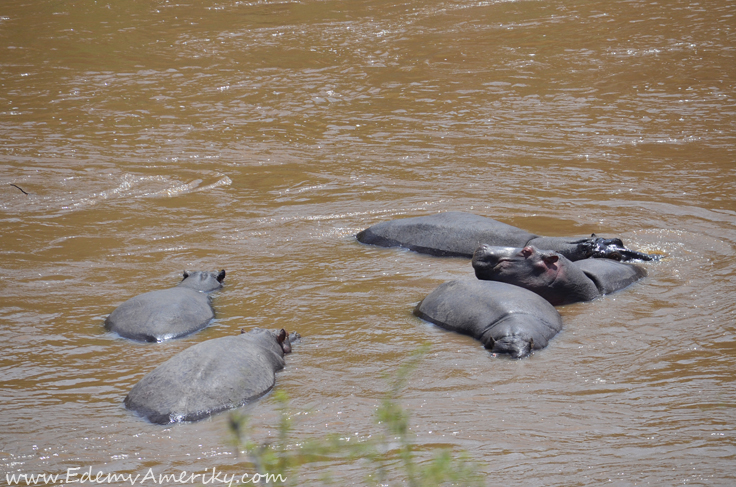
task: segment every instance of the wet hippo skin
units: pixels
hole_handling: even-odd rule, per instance
[[[445,329],[470,336],[478,340],[491,352],[506,353],[515,358],[523,358],[533,351],[546,347],[549,340],[561,330],[562,324],[560,315],[550,303],[535,293],[514,285],[498,282],[473,279],[466,279],[446,282],[438,287],[420,302],[414,310],[415,315]]]
[[[519,248],[482,245],[474,253],[472,264],[478,279],[502,282],[522,287],[532,291],[548,300],[552,305],[561,305],[584,301],[588,301],[624,288],[646,275],[645,270],[639,266],[605,259],[593,258],[573,262],[556,252],[548,250],[540,250],[533,246]]]
[[[220,289],[226,274],[223,270],[218,273],[214,272],[184,272],[184,278],[176,287],[148,292],[132,298],[122,304],[109,315],[105,322],[105,328],[131,340],[147,342],[160,342],[165,340],[183,337],[205,328],[215,316],[208,293]]]
[[[376,224],[358,233],[355,238],[362,243],[388,247],[402,247],[416,252],[439,256],[454,256],[471,258],[476,248],[482,244],[509,247],[522,247],[533,245],[540,249],[553,250],[573,261],[596,256],[619,260],[651,260],[655,257],[625,248],[619,238],[607,239],[594,236],[578,238],[574,237],[542,237],[504,223],[488,218],[465,212],[447,212],[432,215],[392,220]]]
[[[239,407],[266,394],[275,385],[275,374],[285,366],[284,354],[291,351],[290,337],[285,330],[274,331],[257,328],[246,333],[209,340],[193,346],[179,353],[143,377],[131,390],[124,401],[125,407],[154,423],[165,424],[182,421],[196,421],[221,411]]]

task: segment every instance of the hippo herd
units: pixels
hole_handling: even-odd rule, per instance
[[[591,300],[624,288],[646,275],[644,268],[629,262],[658,260],[659,256],[641,253],[626,248],[620,239],[543,237],[491,219],[463,212],[448,212],[428,216],[391,220],[374,225],[356,235],[358,242],[385,247],[399,247],[436,256],[471,257],[476,278],[449,281],[440,285],[416,306],[414,315],[442,328],[473,337],[494,353],[506,353],[515,358],[522,358],[545,346],[562,329],[562,320],[554,306]],[[285,366],[284,355],[291,352],[291,341],[300,337],[297,333],[256,329],[237,335],[208,340],[182,351],[147,374],[134,386],[124,400],[125,407],[154,423],[165,424],[181,421],[195,421],[224,410],[239,407],[266,394],[275,385],[275,374]],[[215,316],[208,294],[221,288],[226,272],[185,272],[183,280],[173,288],[149,292],[130,299],[113,311],[105,321],[105,328],[127,339],[145,342],[157,342],[184,337],[205,328]]]
[[[445,329],[474,337],[493,353],[507,353],[514,358],[522,358],[545,346],[562,328],[561,316],[553,306],[588,300],[622,289],[645,275],[645,269],[625,261],[653,261],[660,257],[630,250],[618,238],[606,239],[593,235],[587,238],[542,237],[492,219],[462,212],[448,212],[428,216],[400,219],[379,223],[357,234],[356,238],[363,243],[387,247],[399,247],[436,256],[470,257],[477,279],[457,280],[442,284],[416,306],[413,314]]]

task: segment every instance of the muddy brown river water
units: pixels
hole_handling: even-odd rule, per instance
[[[74,2],[5,0],[0,11],[0,484],[11,474],[65,473],[70,469],[137,474],[242,470],[227,438],[228,415],[167,427],[152,425],[123,409],[122,400],[135,382],[161,362],[193,344],[255,326],[296,330],[303,336],[276,382],[295,410],[294,443],[332,432],[360,440],[381,431],[372,418],[397,364],[425,342],[431,348],[402,395],[420,459],[439,446],[467,452],[478,461],[490,485],[548,486],[631,485],[735,485],[736,469],[736,1],[608,1],[230,1]],[[543,235],[619,235],[633,248],[666,254],[661,262],[645,264],[650,276],[626,290],[591,302],[560,308],[565,326],[549,347],[521,361],[493,357],[474,340],[442,331],[412,316],[412,307],[441,282],[473,274],[470,262],[360,245],[353,235],[378,221],[442,211],[472,211]],[[117,305],[136,294],[177,284],[183,269],[228,270],[224,289],[213,296],[218,318],[208,329],[184,339],[162,344],[135,344],[104,331],[103,320]],[[302,468],[301,485],[316,485],[327,470],[343,485],[365,485],[365,464],[326,460]],[[278,404],[272,394],[247,408],[260,440],[274,435]],[[398,468],[391,485],[402,485]]]

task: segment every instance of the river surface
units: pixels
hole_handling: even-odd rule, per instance
[[[373,416],[399,363],[426,342],[431,348],[400,397],[411,414],[411,432],[420,460],[440,446],[469,453],[492,485],[544,486],[635,485],[735,485],[736,475],[736,3],[732,0],[420,1],[230,1],[72,2],[3,0],[0,15],[0,474],[31,474],[97,471],[135,474],[245,470],[228,441],[228,413],[199,422],[165,427],[150,424],[123,408],[123,397],[143,375],[176,353],[197,343],[255,327],[284,328],[302,334],[275,386],[288,394],[294,412],[293,444],[332,432],[362,440],[382,432]],[[565,328],[545,349],[522,361],[492,356],[474,340],[443,331],[412,316],[412,308],[442,281],[473,275],[469,261],[361,245],[354,235],[380,220],[466,210],[543,235],[620,235],[630,248],[665,254],[663,261],[646,264],[648,278],[612,296],[560,308]],[[180,340],[158,344],[135,344],[104,331],[103,320],[115,307],[136,294],[177,284],[183,270],[227,270],[224,289],[212,296],[218,319],[204,331]],[[304,466],[299,485],[316,485],[327,470],[343,485],[364,485],[371,465],[334,460]],[[251,415],[255,438],[262,442],[276,434],[277,402],[272,394],[243,409]],[[402,484],[398,466],[390,485]]]

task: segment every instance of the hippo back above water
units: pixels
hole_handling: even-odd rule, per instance
[[[433,215],[392,220],[376,224],[358,233],[355,238],[362,243],[388,247],[402,247],[416,252],[439,256],[451,256],[471,258],[476,248],[481,244],[509,247],[522,247],[533,245],[540,249],[553,250],[573,261],[591,257],[603,257],[618,260],[652,260],[654,256],[626,249],[619,238],[607,239],[595,236],[578,238],[574,237],[542,237],[492,219],[465,212],[447,212]]]
[[[257,328],[246,333],[209,340],[193,346],[179,353],[146,375],[131,390],[124,400],[125,407],[154,423],[165,424],[182,421],[196,421],[221,411],[239,407],[266,394],[275,385],[275,373],[285,367],[284,354],[291,351],[290,337],[283,328],[277,332]]]
[[[226,274],[223,270],[218,273],[201,271],[191,272],[185,271],[183,280],[175,287],[167,289],[148,292],[132,298],[122,304],[109,315],[105,322],[105,328],[131,340],[147,342],[159,342],[188,335],[200,330],[207,326],[215,316],[208,293],[220,289]]]
[[[361,243],[376,245],[384,247],[403,247],[416,252],[440,256],[472,257],[473,251],[482,243],[503,246],[514,246],[521,242],[529,242],[535,235],[507,224],[473,214],[460,212],[447,212],[428,216],[405,218],[378,223],[358,233],[356,237]]]
[[[549,340],[562,329],[561,317],[552,305],[540,296],[520,287],[504,283],[471,279],[465,279],[446,282],[438,287],[420,302],[414,310],[415,315],[445,329],[470,336],[478,340],[491,352],[506,353],[515,358],[523,358],[533,351],[546,347]]]

